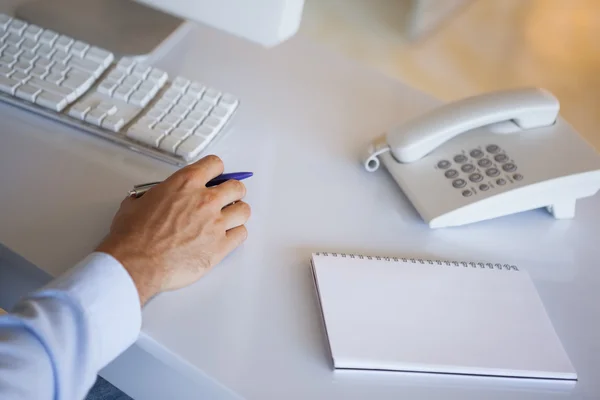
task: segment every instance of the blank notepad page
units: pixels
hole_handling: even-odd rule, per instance
[[[389,259],[321,253],[312,256],[313,272],[335,368],[388,370],[576,380],[576,374],[556,334],[533,284],[527,273],[514,266],[495,264],[453,263],[418,260]]]

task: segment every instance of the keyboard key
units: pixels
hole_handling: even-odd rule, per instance
[[[200,122],[188,119],[184,119],[178,126],[178,129],[181,129],[187,131],[191,133],[197,126]]]
[[[145,107],[149,102],[152,98],[152,97],[151,93],[143,91],[138,89],[133,93],[132,94],[129,100],[130,103],[137,106],[141,107]]]
[[[207,126],[213,128],[217,130],[221,128],[224,125],[225,121],[224,119],[221,119],[214,116],[208,116],[202,123],[203,126]]]
[[[178,127],[178,128],[173,129],[169,135],[177,138],[180,140],[186,139],[188,137],[192,134],[192,131]]]
[[[157,124],[157,119],[149,117],[148,115],[145,115],[136,122],[136,124],[142,126],[152,128]]]
[[[203,120],[208,114],[205,112],[195,110],[191,112],[186,116],[186,119],[191,120],[198,123],[199,122]]]
[[[155,82],[158,87],[162,87],[166,82],[168,78],[168,74],[164,71],[154,68],[152,68],[152,69],[148,75],[148,80]]]
[[[66,98],[73,93],[73,90],[65,87],[60,86],[54,83],[49,81],[36,78],[31,78],[27,83],[31,85],[60,96]]]
[[[94,109],[93,109],[87,113],[85,117],[85,121],[89,123],[97,126],[101,126],[102,121],[107,115],[107,114],[104,110],[96,109],[98,108]]]
[[[14,18],[13,18],[8,27],[8,31],[16,34],[20,36],[26,28],[28,24],[25,22],[21,20]]]
[[[110,130],[114,132],[118,132],[124,125],[125,124],[125,120],[120,116],[116,115],[108,115],[102,122],[102,127],[103,127]]]
[[[166,100],[170,101],[174,103],[182,96],[181,92],[171,87],[164,93],[162,97]]]
[[[160,122],[154,126],[154,129],[163,133],[166,134],[173,130],[173,125],[165,122]]]
[[[225,118],[229,115],[231,111],[230,109],[220,105],[217,105],[211,110],[210,115],[221,119]]]
[[[176,115],[181,117],[182,118],[186,116],[184,115],[187,115],[189,108],[182,105],[178,104],[172,108],[170,112],[170,114]]]
[[[18,70],[14,72],[13,73],[11,76],[12,79],[22,82],[26,81],[29,77],[29,75],[21,71],[18,71]]]
[[[154,107],[148,111],[146,115],[147,116],[154,119],[159,119],[163,117],[167,112],[166,111],[159,108]]]
[[[31,63],[34,63],[36,59],[37,61],[38,56],[34,53],[32,51],[28,51],[28,50],[20,54],[19,59],[19,61],[23,61]]]
[[[58,50],[50,57],[54,60],[58,62],[61,62],[66,63],[71,56],[71,55],[66,52],[62,50]]]
[[[19,80],[17,80],[3,76],[0,76],[0,91],[6,93],[13,95],[15,94],[15,91],[17,87],[21,84]]]
[[[48,92],[44,90],[37,96],[35,103],[39,105],[46,108],[59,112],[66,107],[67,103],[66,97],[55,93]]]
[[[178,104],[185,106],[188,108],[192,108],[195,103],[197,102],[197,98],[194,96],[189,94],[185,94],[179,99]]]
[[[154,147],[159,147],[160,141],[165,135],[164,133],[156,130],[151,129],[136,125],[135,125],[129,129],[126,136],[137,141],[150,145]]]
[[[43,68],[42,68],[35,66],[29,73],[31,76],[39,78],[43,78],[49,73]]]
[[[89,49],[85,55],[85,58],[96,62],[106,67],[110,65],[114,59],[114,54],[108,51],[94,46]]]
[[[24,40],[21,44],[20,48],[25,51],[29,51],[32,52],[36,51],[40,44],[32,39],[29,39],[29,38]],[[37,58],[37,55],[34,56]]]
[[[18,60],[14,57],[9,55],[2,55],[0,58],[0,65],[3,65],[8,67],[12,67],[17,61]]]
[[[151,67],[144,64],[138,64],[134,66],[132,71],[131,74],[138,77],[144,80],[149,73],[151,69]]]
[[[181,121],[182,117],[181,115],[175,114],[171,114],[171,113],[162,118],[162,122],[163,122],[171,126],[173,126],[177,124]]]
[[[123,80],[122,84],[125,85],[133,87],[135,89],[141,84],[142,80],[139,78],[135,76],[128,76]]]
[[[23,34],[24,37],[28,39],[36,42],[43,31],[43,29],[36,25],[31,24],[29,25],[28,25]]]
[[[174,154],[179,144],[181,143],[182,139],[174,136],[168,135],[160,142],[159,148],[168,152]]]
[[[61,35],[57,40],[55,44],[54,45],[57,49],[62,51],[67,52],[73,44],[75,40],[70,37],[63,35]]]
[[[37,54],[42,57],[49,58],[53,55],[56,50],[49,45],[47,44],[42,44],[37,50]]]
[[[15,58],[22,53],[22,50],[13,45],[8,44],[4,49],[2,53],[4,55],[15,57]]]
[[[218,131],[218,130],[212,127],[205,125],[201,125],[195,130],[193,134],[197,136],[201,136],[207,139],[211,139],[215,136]]]
[[[199,98],[205,90],[205,85],[202,84],[198,82],[193,82],[188,88],[186,93],[194,96],[197,98]]]
[[[10,33],[6,38],[4,41],[7,44],[19,47],[21,43],[25,40],[25,38],[15,33]]]
[[[31,86],[27,84],[22,84],[24,85],[19,86],[16,91],[16,96],[24,100],[31,102],[35,102],[36,97],[41,93],[41,89]]]
[[[35,66],[46,69],[48,69],[56,62],[54,61],[44,57],[40,58],[38,58],[35,62]]]
[[[82,58],[77,56],[73,56],[68,60],[66,64],[71,67],[74,68],[91,73],[98,78],[105,69],[105,67],[101,65],[94,61]]]
[[[115,90],[113,94],[114,98],[126,101],[128,101],[129,98],[131,94],[134,90],[134,88],[129,86],[123,85],[121,85]]]
[[[210,88],[203,93],[202,98],[203,100],[208,102],[212,104],[216,104],[219,99],[221,95],[217,90]]]
[[[75,56],[82,57],[84,57],[87,51],[90,47],[88,44],[80,41],[75,41],[71,46],[69,50],[69,53]]]
[[[108,115],[112,115],[116,113],[117,111],[117,106],[114,104],[109,102],[103,101],[96,107],[99,110],[103,111]]]
[[[219,101],[219,104],[230,108],[235,108],[238,104],[239,102],[237,98],[230,94],[224,94]]]
[[[61,83],[64,79],[64,75],[54,72],[49,73],[44,79],[45,81],[57,84]]]
[[[153,97],[156,93],[157,93],[160,88],[160,87],[156,85],[157,84],[151,81],[144,81],[139,87],[138,89],[147,92],[151,93]]]
[[[128,57],[124,57],[119,60],[119,61],[116,66],[116,70],[122,71],[127,74],[129,74],[135,65],[135,61],[132,59]]]
[[[91,110],[91,106],[89,104],[85,103],[75,103],[69,110],[68,115],[72,117],[80,120],[84,120],[85,119],[85,115]]]
[[[126,73],[120,70],[112,70],[108,75],[106,78],[107,79],[113,80],[118,82],[120,84],[127,75]]]
[[[23,61],[18,61],[13,67],[14,70],[20,71],[24,73],[28,73],[33,67],[33,65],[31,63]]]
[[[61,85],[70,89],[75,90],[82,86],[84,86],[88,80],[84,78],[80,77],[67,77],[61,84]]]
[[[118,86],[118,82],[113,80],[107,79],[106,79],[97,87],[97,91],[104,94],[111,96],[113,95],[113,93]]]
[[[65,75],[69,69],[69,68],[66,64],[62,62],[56,61],[52,66],[50,69],[51,72],[62,75]]]
[[[193,159],[199,155],[202,150],[206,147],[209,142],[210,141],[201,136],[195,136],[193,135],[186,139],[178,146],[176,150],[176,154],[183,157],[185,160],[189,161]]]
[[[190,80],[181,77],[177,77],[173,82],[171,88],[173,88],[179,91],[185,91],[190,84]]]
[[[3,30],[7,29],[12,19],[12,18],[7,15],[3,14],[0,14],[0,29]]]
[[[7,76],[13,72],[12,68],[8,67],[4,65],[0,65],[0,75],[2,75]]]
[[[203,99],[204,100],[200,100],[194,107],[194,110],[205,113],[209,113],[213,106],[210,102],[208,102]]]
[[[55,32],[50,30],[46,30],[40,35],[39,40],[39,42],[47,45],[52,46],[57,39],[59,35]]]

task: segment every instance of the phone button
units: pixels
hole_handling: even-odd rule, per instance
[[[446,169],[450,167],[451,163],[449,161],[445,160],[442,160],[438,162],[437,166],[441,169]]]
[[[457,177],[459,175],[458,171],[454,170],[455,169],[449,169],[451,170],[447,170],[445,173],[446,178],[452,179]]]
[[[516,170],[517,168],[515,164],[511,163],[507,163],[502,166],[502,169],[507,172],[512,172]]]
[[[499,175],[500,173],[500,171],[496,168],[490,168],[486,170],[486,174],[491,177],[495,177]]]
[[[491,166],[492,164],[492,162],[488,159],[482,159],[478,161],[478,165],[483,168],[487,168]]]
[[[469,178],[472,182],[481,182],[479,181],[483,180],[483,176],[481,174],[477,173],[474,173],[470,175]]]
[[[470,152],[470,156],[477,159],[483,157],[484,153],[482,151],[478,149],[475,149]]]
[[[464,163],[468,160],[467,157],[461,154],[457,155],[452,159],[455,161],[455,162],[460,164]]]
[[[471,164],[466,164],[461,167],[461,170],[466,173],[472,173],[475,169],[475,167]]]
[[[467,182],[463,179],[457,179],[453,181],[452,184],[454,188],[462,188],[466,186]]]
[[[502,178],[498,179],[497,178],[496,183],[501,186],[506,184],[506,180]]]
[[[499,146],[492,144],[493,145],[489,145],[486,147],[486,151],[488,151],[490,153],[495,154],[499,152],[500,150]]]
[[[496,154],[498,155],[494,156],[495,161],[502,163],[507,162],[509,158],[504,154]]]
[[[469,197],[473,194],[472,191],[468,190],[464,190],[462,193],[463,196],[465,197]]]
[[[490,186],[486,184],[481,184],[479,187],[480,190],[482,191],[486,191],[490,189]]]

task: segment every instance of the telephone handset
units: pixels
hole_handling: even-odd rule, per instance
[[[555,218],[573,218],[577,199],[595,194],[600,188],[600,157],[559,114],[560,104],[550,92],[540,89],[528,88],[483,94],[447,104],[391,130],[371,144],[364,166],[367,171],[374,172],[382,162],[424,219],[433,228],[460,225],[542,207],[546,207]]]

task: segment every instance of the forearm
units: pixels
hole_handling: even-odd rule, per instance
[[[119,262],[105,254],[95,252],[66,274],[53,281],[47,286],[29,296],[19,303],[11,313],[0,317],[0,398],[21,399],[82,399],[94,382],[98,371],[134,342],[138,335],[141,323],[141,311],[137,291],[131,278]]]

